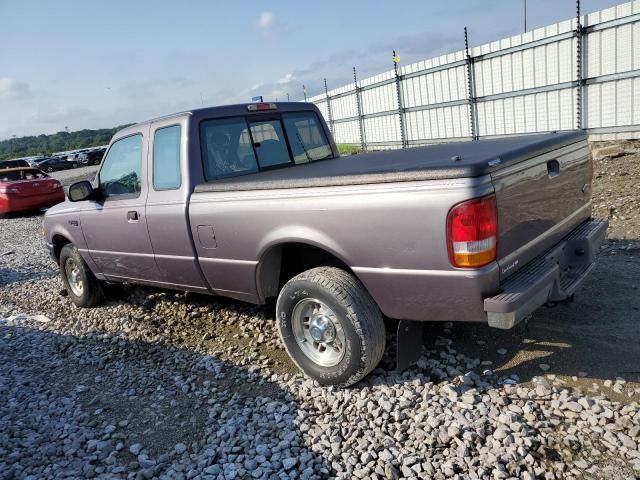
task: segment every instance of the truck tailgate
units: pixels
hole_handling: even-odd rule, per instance
[[[591,216],[591,194],[592,160],[586,135],[576,137],[576,142],[553,149],[543,154],[531,157],[492,172],[491,177],[495,188],[498,211],[498,248],[497,257],[500,270],[501,279],[507,278],[533,259],[551,248],[579,224]]]

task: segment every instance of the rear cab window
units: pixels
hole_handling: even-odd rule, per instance
[[[248,174],[270,169],[287,167],[319,160],[333,158],[333,152],[315,112],[311,111],[302,111],[277,114],[239,116],[220,119],[204,120],[200,125],[200,141],[205,177],[207,181],[223,178]]]

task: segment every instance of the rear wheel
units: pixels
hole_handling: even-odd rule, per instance
[[[76,247],[72,244],[68,244],[63,247],[60,254],[60,268],[64,284],[70,298],[74,304],[80,307],[92,307],[97,305],[103,301],[104,297],[104,292],[101,283],[93,274],[80,255]]]
[[[46,171],[50,173],[54,171],[53,167],[49,166],[50,167],[47,167]]]
[[[301,273],[285,284],[279,295],[276,308],[280,335],[287,351],[294,362],[306,375],[325,385],[350,386],[362,379],[376,367],[384,353],[385,339],[385,329],[382,315],[374,301],[359,280],[346,271],[332,267],[319,267]]]

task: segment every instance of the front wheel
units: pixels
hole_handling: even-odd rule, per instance
[[[76,306],[83,307],[92,307],[97,305],[103,301],[104,297],[104,292],[100,281],[95,277],[82,258],[74,245],[68,244],[63,247],[60,254],[60,259],[59,263],[64,285],[68,293],[69,297]]]
[[[362,379],[376,367],[383,355],[385,343],[385,326],[380,310],[359,280],[346,271],[332,267],[319,267],[301,273],[286,283],[279,294],[276,309],[280,336],[289,355],[297,366],[308,376],[325,385],[350,386]]]

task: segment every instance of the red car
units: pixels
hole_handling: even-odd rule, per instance
[[[28,167],[19,167],[0,170],[0,214],[11,212],[47,208],[64,201],[64,192],[62,184],[57,180],[51,178],[45,173],[37,169]]]

